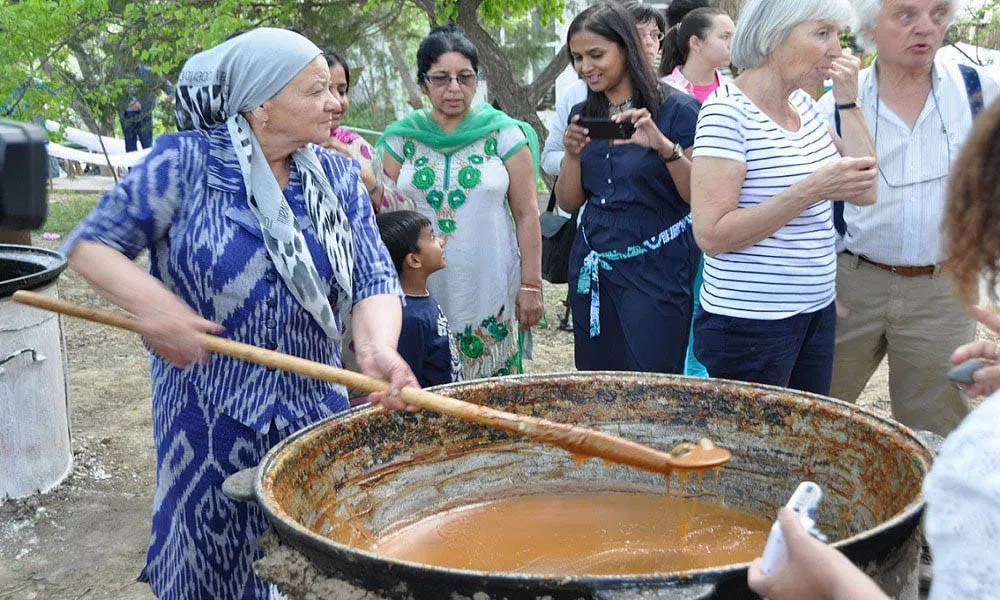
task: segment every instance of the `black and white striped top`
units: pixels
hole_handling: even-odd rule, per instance
[[[748,248],[705,258],[704,281],[700,297],[705,311],[734,317],[764,320],[776,320],[819,310],[829,305],[835,298],[836,254],[831,202],[824,200],[811,206],[768,238]],[[746,175],[739,197],[739,208],[748,208],[766,201],[839,156],[826,122],[818,113],[811,97],[799,89],[788,99],[800,115],[800,128],[794,132],[784,129],[759,110],[735,84],[729,83],[722,86],[706,100],[700,113],[695,141],[694,157],[718,157],[746,164]]]

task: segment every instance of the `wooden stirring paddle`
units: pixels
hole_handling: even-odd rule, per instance
[[[725,464],[731,459],[731,453],[704,439],[697,444],[683,443],[676,448],[677,454],[664,452],[605,433],[538,418],[506,412],[413,388],[404,388],[400,393],[401,400],[411,405],[506,431],[560,447],[577,456],[593,457],[667,475],[676,470],[702,471]],[[368,393],[389,391],[389,383],[362,374],[207,334],[200,334],[205,348],[215,353],[325,381],[336,383]],[[15,301],[47,310],[140,333],[138,321],[131,316],[26,291],[18,291],[12,296]]]

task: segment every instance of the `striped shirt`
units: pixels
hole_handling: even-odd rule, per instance
[[[776,320],[819,310],[829,305],[835,298],[836,254],[831,202],[824,200],[811,206],[767,238],[750,247],[705,258],[704,281],[700,296],[703,308],[710,313],[759,320]],[[839,157],[826,123],[817,112],[813,101],[804,91],[796,90],[788,100],[800,116],[800,128],[794,132],[784,129],[759,110],[734,83],[726,83],[708,98],[700,113],[695,141],[694,157],[716,157],[746,164],[746,175],[740,191],[738,208],[749,208],[765,202],[811,174],[824,164]]]
[[[847,229],[843,242],[846,249],[879,262],[900,266],[925,266],[945,262],[942,246],[941,225],[945,212],[949,171],[972,131],[973,123],[965,84],[957,64],[936,57],[932,77],[933,93],[929,94],[915,124],[912,128],[879,99],[878,84],[874,65],[859,74],[859,103],[874,139],[881,175],[878,179],[878,201],[868,206],[844,205],[844,213]],[[1000,70],[995,68],[978,69],[985,108],[989,107],[1000,95]],[[831,126],[834,122],[834,100],[831,92],[817,102],[817,108]]]

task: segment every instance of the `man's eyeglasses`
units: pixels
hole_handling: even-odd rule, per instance
[[[460,86],[468,88],[475,86],[478,80],[478,75],[471,73],[464,73],[456,76],[440,74],[430,75],[425,75],[425,80],[434,87],[447,87],[454,79]]]
[[[886,175],[885,170],[881,164],[877,165],[878,171],[884,183],[890,188],[898,188],[927,182],[946,177],[952,163],[950,135],[942,115],[935,87],[932,85],[930,95],[934,103],[934,108],[940,123],[943,142],[937,146],[944,146],[947,157],[947,162],[943,163],[943,170],[939,171],[927,169],[917,177],[910,177],[908,181],[890,181]],[[880,95],[876,92],[875,125],[873,135],[873,142],[876,152],[876,156],[879,156],[878,151],[880,112],[880,107],[882,103]]]
[[[648,31],[638,30],[639,36],[641,38],[648,38],[657,42],[661,42],[665,39],[665,34],[657,28],[655,28]]]

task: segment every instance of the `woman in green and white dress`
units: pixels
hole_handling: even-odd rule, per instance
[[[388,127],[376,150],[384,152],[384,171],[396,181],[398,191],[416,201],[417,210],[432,221],[437,235],[445,240],[446,268],[430,276],[427,288],[438,301],[448,319],[460,356],[465,380],[522,372],[523,334],[542,318],[540,259],[541,245],[535,182],[538,153],[537,137],[531,127],[485,104],[471,106],[478,80],[478,53],[458,26],[448,25],[434,29],[422,42],[417,54],[418,79],[433,108],[414,112]]]

